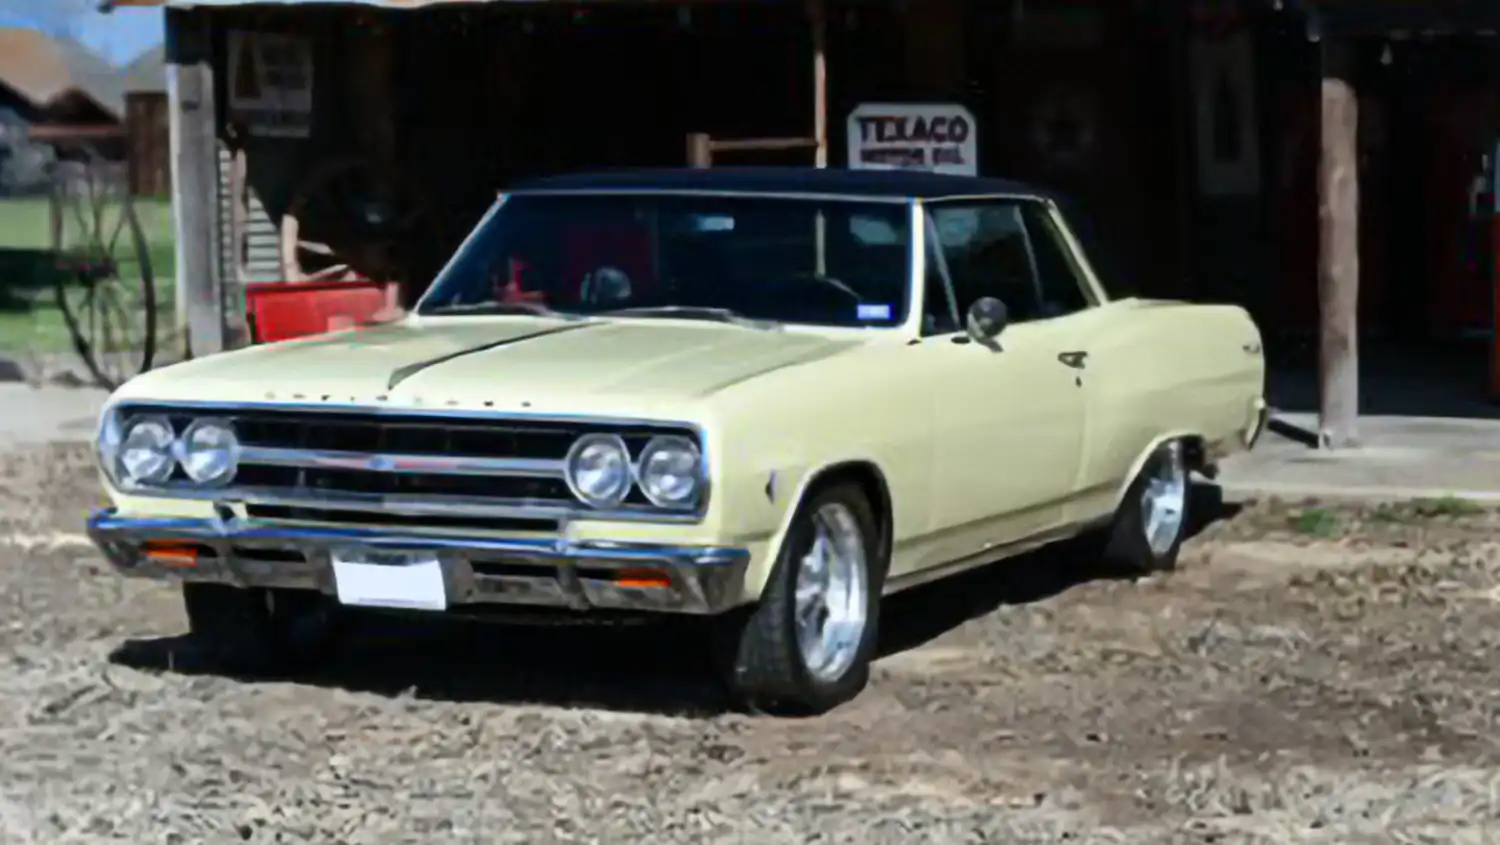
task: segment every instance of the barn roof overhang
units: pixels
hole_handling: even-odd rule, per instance
[[[247,6],[361,6],[391,9],[417,9],[426,7],[476,5],[507,3],[522,3],[534,5],[565,2],[579,4],[589,0],[101,0],[100,7],[103,12],[117,8],[144,7],[205,8]],[[728,2],[728,0],[660,0],[664,2]],[[623,5],[623,0],[591,0],[598,3],[611,2]]]
[[[1391,36],[1493,35],[1500,31],[1500,3],[1495,0],[1286,0],[1285,5],[1304,14],[1309,37],[1350,38],[1354,37]],[[1266,0],[1280,8],[1284,0]]]

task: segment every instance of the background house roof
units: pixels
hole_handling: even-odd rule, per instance
[[[124,70],[126,92],[149,91],[166,91],[166,49],[163,44],[149,50],[127,64]]]
[[[159,48],[148,52],[123,69],[115,66],[76,42],[62,38],[54,38],[34,29],[0,26],[0,82],[38,107],[43,107],[70,93],[84,94],[113,115],[123,116],[126,91],[165,91],[164,49]]]

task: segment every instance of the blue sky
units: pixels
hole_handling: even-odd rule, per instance
[[[108,14],[87,13],[80,16],[76,31],[79,40],[101,55],[118,63],[123,64],[162,42],[164,29],[163,14],[160,9],[122,8]]]
[[[161,42],[163,37],[163,14],[160,9],[124,8],[105,14],[97,11],[98,0],[0,0],[0,25],[36,27],[51,32],[67,31],[102,56],[122,64]]]

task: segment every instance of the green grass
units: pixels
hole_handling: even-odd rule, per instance
[[[70,350],[73,344],[55,297],[56,270],[50,204],[47,199],[0,199],[0,351],[54,353]],[[164,200],[138,199],[134,206],[147,243],[147,252],[155,282],[158,322],[157,339],[160,346],[171,323],[173,312],[175,257],[170,206]],[[138,261],[127,240],[114,252],[123,278],[139,278]],[[81,243],[83,229],[75,212],[69,210],[64,214],[65,238]],[[110,229],[118,218],[117,206],[104,208],[105,228]]]
[[[1372,513],[1372,520],[1390,523],[1403,523],[1427,521],[1437,519],[1460,519],[1481,515],[1487,511],[1484,506],[1470,499],[1452,495],[1433,498],[1416,499],[1407,502],[1381,505]]]
[[[51,242],[49,203],[47,199],[19,198],[0,200],[0,247],[11,249],[26,249],[45,250],[50,248]]]
[[[1338,534],[1342,526],[1338,513],[1328,509],[1313,507],[1299,511],[1289,518],[1289,524],[1293,531],[1306,536],[1319,539],[1328,539]]]

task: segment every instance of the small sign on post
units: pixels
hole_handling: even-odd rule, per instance
[[[312,110],[313,63],[311,43],[307,38],[271,33],[230,30],[228,34],[227,88],[230,120],[243,124],[250,135],[259,137],[306,138],[311,134]]]
[[[955,175],[974,176],[978,174],[976,121],[971,112],[962,105],[950,103],[927,104],[864,103],[858,106],[849,115],[847,129],[849,169],[915,169]]]

